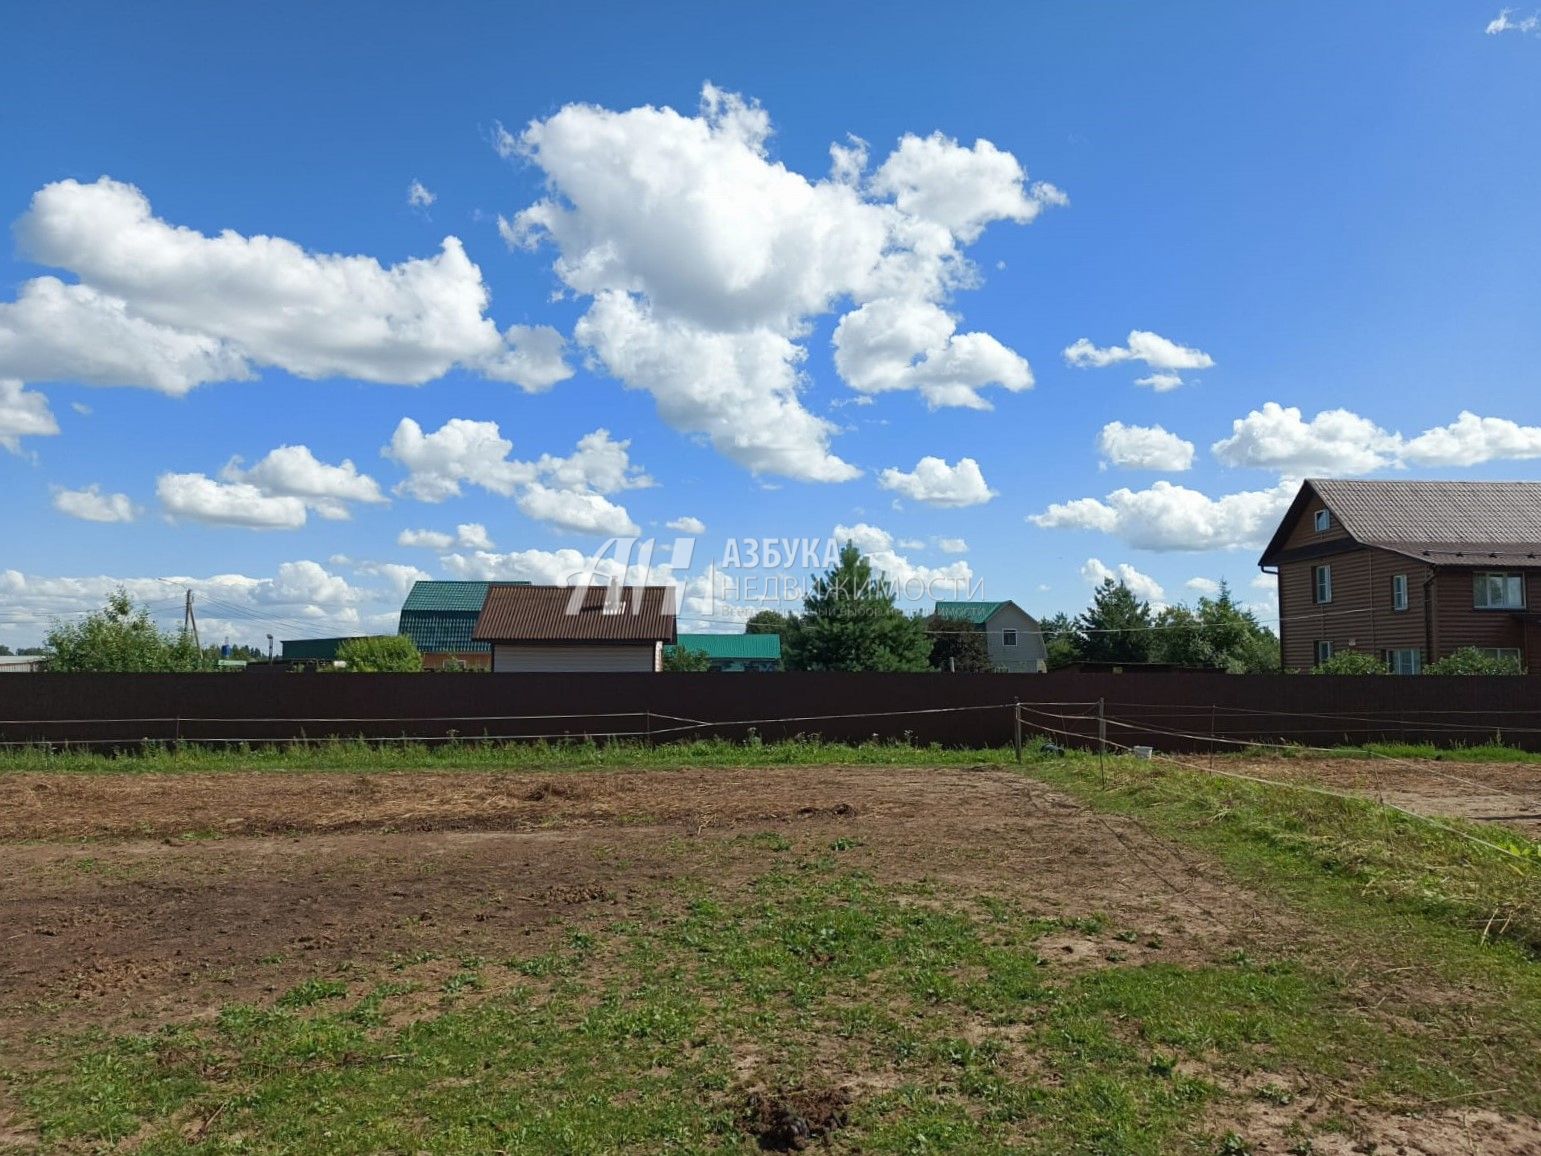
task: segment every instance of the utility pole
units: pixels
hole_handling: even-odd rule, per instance
[[[201,666],[202,653],[194,607],[194,591],[188,588],[186,595],[183,630],[190,632],[199,656],[199,662]]]

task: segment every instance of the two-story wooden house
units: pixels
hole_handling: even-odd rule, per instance
[[[1541,670],[1541,483],[1306,480],[1261,558],[1260,567],[1277,572],[1283,667],[1306,670],[1343,649],[1366,651],[1383,656],[1394,673],[1419,673],[1427,663],[1466,646],[1517,659]]]

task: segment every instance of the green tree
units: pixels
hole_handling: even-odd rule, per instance
[[[126,590],[120,587],[110,595],[104,608],[76,622],[54,621],[44,643],[52,658],[50,670],[62,672],[164,672],[199,670],[202,657],[188,632],[164,633],[153,623],[145,606],[136,607]]]
[[[1440,659],[1425,665],[1423,673],[1441,675],[1518,675],[1524,673],[1519,659],[1512,657],[1500,657],[1484,653],[1476,648],[1468,647],[1459,649]]]
[[[900,671],[927,671],[931,643],[925,632],[923,619],[903,613],[895,604],[895,593],[890,583],[879,575],[851,541],[841,549],[838,563],[811,583],[796,633],[790,638],[783,637],[786,665],[793,670]]]
[[[1385,675],[1389,673],[1386,662],[1376,655],[1365,651],[1349,650],[1339,650],[1325,661],[1312,668],[1312,674],[1337,675]]]
[[[1077,630],[1075,621],[1066,613],[1060,612],[1044,620],[1041,624],[1045,642],[1048,669],[1052,670],[1062,668],[1084,659],[1083,639]]]
[[[930,666],[938,671],[963,673],[992,671],[994,667],[989,655],[987,637],[983,631],[978,630],[968,621],[934,613],[924,620],[925,629],[931,641]]]
[[[1077,634],[1081,636],[1084,656],[1089,661],[1136,663],[1149,661],[1152,643],[1152,617],[1148,603],[1138,599],[1125,584],[1108,578],[1096,589],[1091,606],[1076,619]]]
[[[784,637],[795,629],[797,622],[796,616],[772,610],[766,610],[755,613],[746,623],[745,630],[746,634],[778,634]]]
[[[346,669],[353,672],[369,673],[390,672],[416,672],[422,670],[422,656],[412,639],[403,635],[387,635],[350,639],[339,645],[336,658],[346,664]]]
[[[710,657],[706,651],[677,645],[665,648],[662,670],[670,672],[705,672],[711,670]]]
[[[0,656],[11,656],[13,653],[9,647],[4,645],[0,645]]]
[[[1194,609],[1180,605],[1164,608],[1155,619],[1156,630],[1152,632],[1151,654],[1152,660],[1190,666],[1209,667],[1233,673],[1275,673],[1279,667],[1278,638],[1257,620],[1255,615],[1234,600],[1226,583],[1222,582],[1216,596],[1200,598]]]

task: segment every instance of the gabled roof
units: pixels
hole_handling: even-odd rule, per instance
[[[678,634],[677,644],[679,648],[705,652],[711,658],[721,660],[744,660],[775,661],[781,658],[781,636],[775,633],[753,634]]]
[[[943,617],[963,620],[975,625],[983,625],[1003,607],[1010,604],[1009,601],[938,601],[935,605],[935,613]]]
[[[489,587],[491,583],[484,581],[455,581],[421,580],[415,582],[403,605],[403,611],[446,611],[480,613]]]
[[[471,638],[481,642],[674,642],[676,637],[675,601],[673,588],[658,586],[611,588],[602,585],[579,587],[491,584]],[[612,597],[618,598],[619,609],[608,613],[606,603]]]
[[[1458,564],[1497,560],[1510,564],[1541,564],[1541,482],[1386,481],[1307,479],[1260,559],[1260,565],[1272,565],[1313,494],[1319,497],[1354,542],[1398,552],[1435,563]]]

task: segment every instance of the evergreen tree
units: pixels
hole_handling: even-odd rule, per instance
[[[930,666],[937,671],[962,673],[991,671],[995,668],[989,656],[987,637],[983,631],[978,630],[968,621],[934,613],[925,619],[924,625],[931,642]]]
[[[784,647],[790,643],[786,666],[793,670],[927,671],[931,644],[924,630],[923,620],[903,613],[895,604],[895,593],[890,583],[874,572],[871,564],[850,541],[841,550],[838,563],[827,573],[812,582],[793,638],[783,638]]]
[[[1085,657],[1089,661],[1136,663],[1149,662],[1152,643],[1152,618],[1148,603],[1137,599],[1124,583],[1108,578],[1095,592],[1092,604],[1076,621],[1077,632],[1083,639],[1082,646]]]

